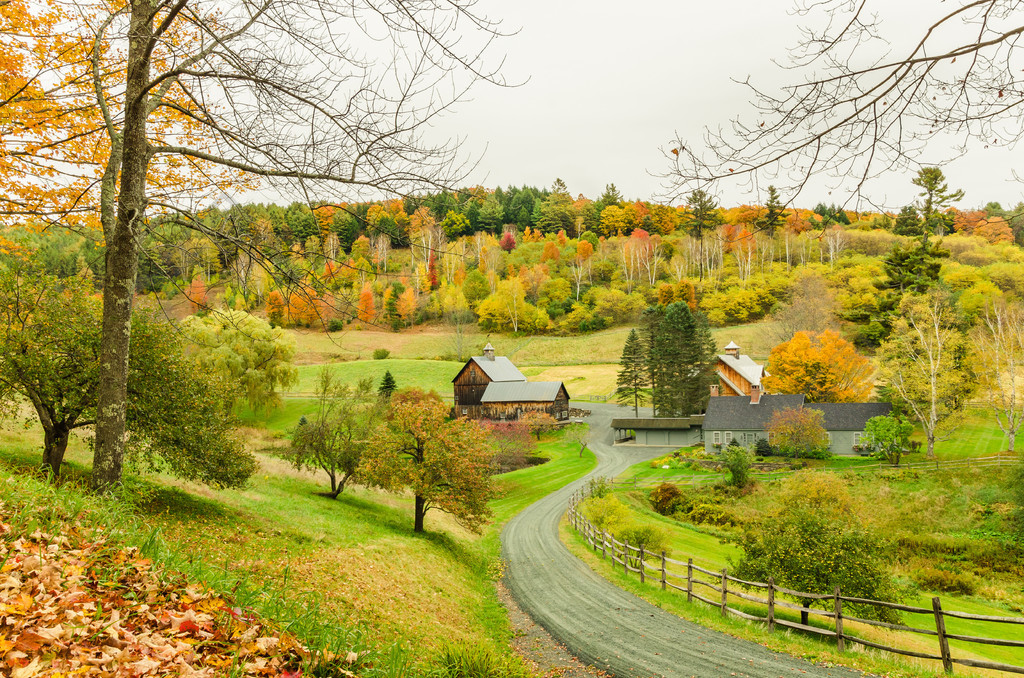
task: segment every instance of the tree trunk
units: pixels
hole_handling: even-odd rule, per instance
[[[153,36],[153,8],[146,2],[133,2],[130,22],[122,145],[121,182],[118,194],[116,219],[113,224],[103,224],[106,247],[103,298],[103,313],[92,486],[104,491],[121,481],[126,433],[127,387],[132,313],[139,255],[138,233],[143,223],[146,204],[146,174],[150,156],[146,135],[148,99],[144,93],[149,81],[149,43]]]
[[[1009,431],[1008,440],[1008,452],[1013,453],[1015,448],[1015,444],[1016,428]]]
[[[55,478],[59,476],[61,467],[68,443],[70,430],[62,426],[45,428],[44,435],[43,466],[49,468]]]
[[[415,495],[415,502],[414,525],[414,532],[420,533],[424,533],[424,519],[426,511],[426,503],[424,498],[419,495]]]
[[[926,435],[927,444],[926,451],[926,457],[929,459],[934,459],[935,457],[934,449],[935,443],[935,434],[929,431]]]

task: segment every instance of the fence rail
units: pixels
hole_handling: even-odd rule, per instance
[[[776,585],[773,579],[763,582],[747,581],[730,575],[727,568],[715,571],[695,565],[692,558],[683,561],[667,557],[664,551],[653,555],[641,545],[634,546],[593,525],[579,510],[579,504],[586,496],[580,490],[570,499],[568,518],[570,525],[584,538],[588,547],[627,573],[638,573],[641,582],[685,593],[688,603],[696,600],[719,609],[723,617],[730,614],[747,620],[765,623],[769,632],[780,626],[833,639],[841,653],[849,642],[886,652],[941,662],[946,673],[954,673],[954,664],[1024,675],[1024,666],[952,656],[949,640],[974,644],[1024,648],[1024,641],[949,633],[946,628],[947,618],[1011,625],[1024,625],[1024,618],[983,615],[943,609],[939,597],[933,597],[929,608],[843,595],[838,586],[831,594],[801,592]],[[891,646],[850,634],[845,627],[845,621],[897,631],[933,637],[938,645],[938,653],[932,653]],[[862,618],[845,614],[844,604],[870,605],[918,615],[928,615],[935,629]],[[801,612],[801,622],[813,616],[825,619],[828,626],[805,624],[777,616],[780,610]],[[824,609],[816,609],[779,598],[781,594],[803,601],[814,600],[832,604]],[[760,608],[741,610],[730,605],[730,596]],[[719,595],[702,595],[694,591],[696,586]],[[671,570],[669,565],[685,568],[685,572]],[[755,595],[748,589],[755,589],[764,595]],[[701,579],[700,574],[713,580]]]
[[[876,464],[866,464],[858,466],[835,466],[815,467],[815,470],[858,473],[877,473],[883,471],[911,470],[928,471],[1013,466],[1019,458],[1015,455],[992,455],[990,456],[945,460],[934,460],[891,465],[881,461]],[[725,472],[709,474],[669,475],[657,477],[634,477],[609,481],[614,485],[635,489],[652,487],[665,483],[694,486],[718,482],[724,477]],[[771,481],[784,478],[798,471],[786,468],[786,470],[756,472],[751,474],[752,478]]]

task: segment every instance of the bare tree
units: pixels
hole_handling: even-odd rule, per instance
[[[927,145],[929,153],[952,140],[951,158],[971,143],[1004,146],[1019,140],[1024,132],[1024,99],[1018,94],[1024,87],[1024,59],[1018,43],[1024,31],[1024,15],[1017,0],[965,0],[922,7],[920,25],[908,28],[905,22],[882,23],[868,0],[799,0],[796,13],[804,18],[803,37],[791,51],[788,67],[793,71],[792,83],[775,94],[747,81],[752,97],[751,113],[717,129],[707,130],[701,144],[678,138],[666,154],[672,164],[667,176],[670,194],[680,196],[723,179],[745,180],[755,187],[762,178],[772,180],[792,201],[815,175],[841,178],[852,197],[860,197],[867,182],[890,170],[917,167]],[[942,161],[932,156],[930,165]]]
[[[464,168],[456,145],[433,142],[424,131],[478,80],[499,81],[482,56],[499,31],[497,25],[475,9],[475,0],[409,2],[391,0],[132,0],[124,5],[78,0],[61,26],[71,45],[88,46],[50,74],[54,88],[24,91],[41,107],[52,105],[62,117],[75,115],[84,120],[58,140],[48,128],[46,143],[24,144],[29,127],[18,137],[4,136],[4,144],[20,143],[27,167],[25,182],[42,173],[67,177],[67,185],[84,187],[78,200],[63,201],[68,210],[97,210],[105,242],[104,304],[93,478],[94,486],[104,488],[120,481],[124,448],[130,324],[142,240],[155,214],[174,214],[188,227],[251,251],[246,233],[216,232],[193,215],[196,207],[241,184],[349,201],[358,196],[397,195],[454,184]],[[107,149],[97,157],[81,157],[81,147]],[[26,53],[38,47],[22,35],[19,41]],[[18,209],[18,199],[7,199],[10,210]]]
[[[1019,303],[1008,304],[1000,300],[987,306],[984,314],[972,335],[975,342],[976,358],[982,390],[994,412],[997,424],[1008,439],[1008,450],[1013,453],[1015,446],[1015,437],[1024,420],[1024,391],[1022,382],[1024,366],[1024,310]]]
[[[772,345],[790,340],[796,332],[803,331],[817,333],[830,329],[836,329],[837,325],[835,315],[836,306],[832,294],[823,278],[815,274],[808,274],[801,277],[793,284],[790,302],[771,314],[772,323],[768,325],[769,341]]]

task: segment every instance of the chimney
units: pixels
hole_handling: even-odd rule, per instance
[[[484,358],[491,361],[495,360],[495,350],[491,344],[487,343],[483,350]]]
[[[726,354],[737,358],[739,357],[740,347],[734,342],[730,341],[730,342],[724,349]]]
[[[755,405],[759,404],[761,396],[761,387],[757,384],[751,384],[751,397],[750,404]]]
[[[710,386],[710,393],[711,397],[718,397],[719,395],[719,384],[715,383]]]

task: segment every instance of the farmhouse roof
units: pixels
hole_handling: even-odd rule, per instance
[[[767,426],[775,412],[784,409],[802,407],[805,398],[803,394],[777,394],[773,395],[761,395],[758,404],[752,404],[748,398],[727,396],[710,397],[703,423],[704,430],[762,430]]]
[[[764,372],[762,366],[755,362],[747,355],[740,355],[720,354],[718,357],[720,361],[737,372],[752,385],[760,386],[761,377]]]
[[[526,378],[508,358],[503,356],[496,356],[492,358],[488,358],[481,356],[475,356],[470,359],[478,365],[492,382],[525,382]]]
[[[564,387],[562,382],[547,382],[503,381],[488,384],[481,399],[481,403],[523,402],[553,402]]]
[[[892,407],[889,403],[875,402],[867,403],[807,403],[806,407],[824,412],[824,428],[829,431],[847,430],[856,431],[863,431],[868,420],[876,416],[888,415],[891,411]]]

